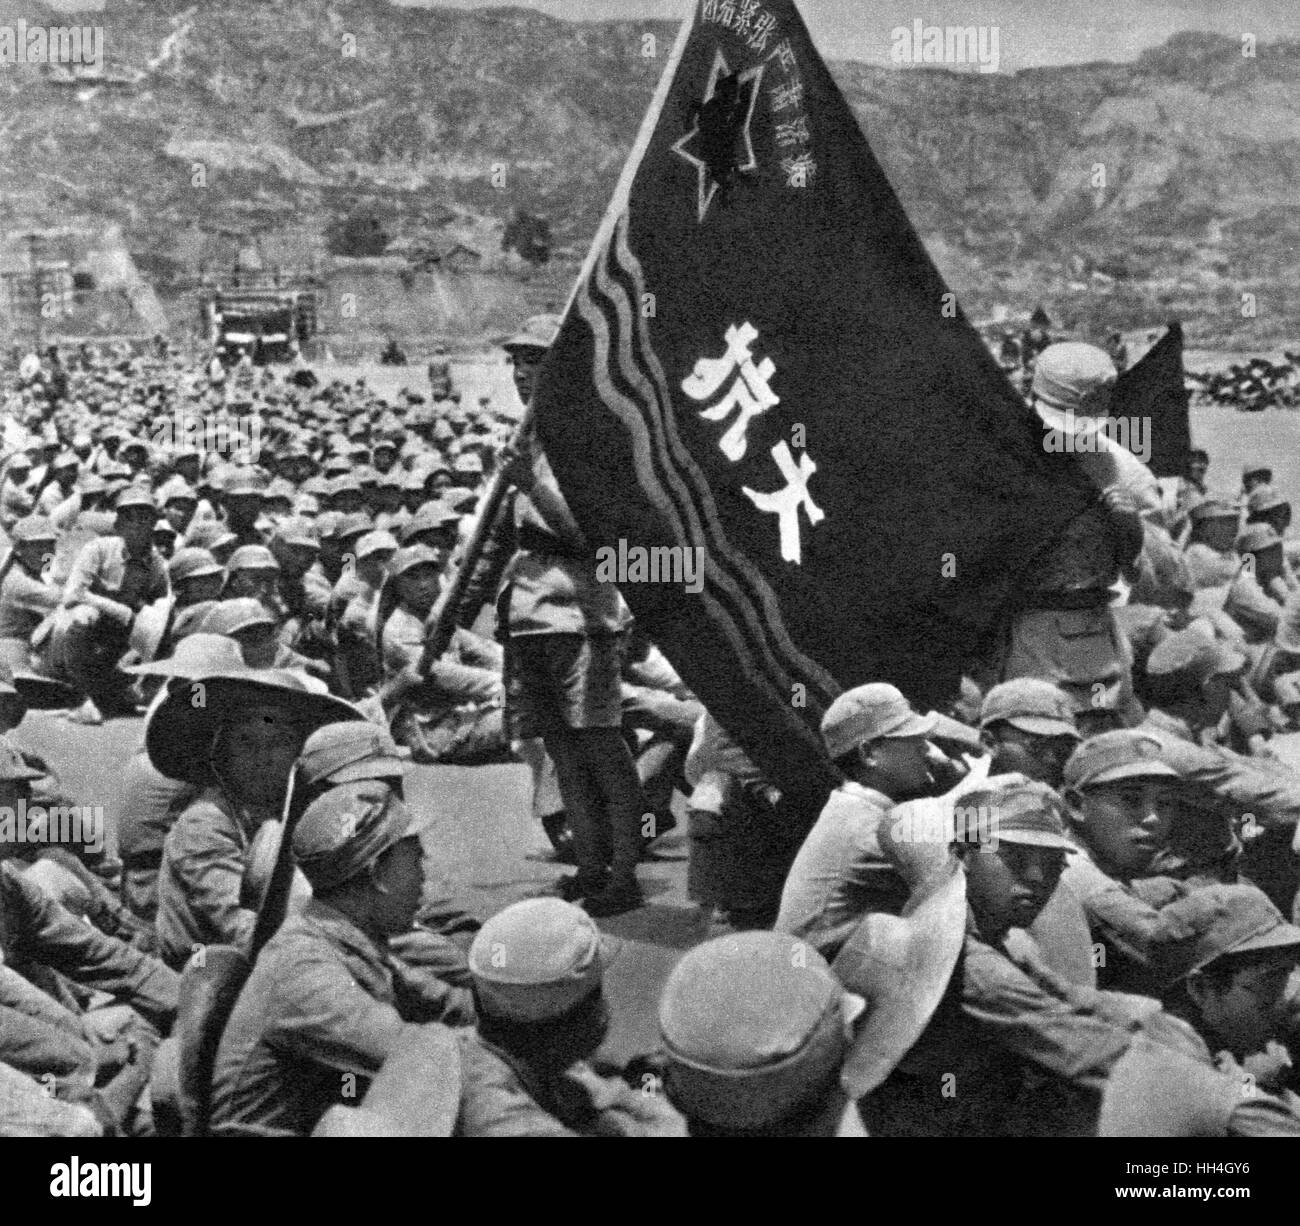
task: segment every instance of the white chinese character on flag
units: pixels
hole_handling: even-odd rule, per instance
[[[768,39],[775,30],[777,25],[776,18],[765,13],[756,18],[752,32],[748,40],[748,46],[753,50],[760,53],[766,49]]]
[[[778,514],[781,555],[785,561],[801,564],[801,549],[799,511],[801,505],[805,508],[811,525],[817,525],[826,515],[812,500],[807,487],[809,478],[818,470],[815,463],[804,451],[796,465],[788,444],[783,440],[771,449],[771,454],[787,483],[785,488],[765,494],[742,486],[744,493],[760,511]]]
[[[758,331],[747,321],[740,326],[730,325],[725,334],[728,350],[718,359],[701,358],[696,362],[693,372],[682,381],[682,390],[695,401],[707,400],[721,390],[727,379],[735,376],[724,397],[715,405],[701,412],[701,416],[710,421],[723,421],[735,409],[739,409],[738,416],[719,441],[720,448],[730,461],[735,462],[744,457],[747,447],[747,429],[751,419],[781,402],[768,385],[776,367],[769,357],[755,365],[750,347],[758,337]]]
[[[735,33],[744,38],[749,36],[751,23],[758,13],[760,5],[758,0],[740,0],[739,12],[732,27]]]
[[[773,112],[789,109],[797,109],[801,103],[803,90],[801,82],[795,80],[784,86],[776,85],[771,91],[771,100]]]

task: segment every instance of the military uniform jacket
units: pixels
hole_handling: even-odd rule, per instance
[[[61,593],[59,589],[28,573],[18,562],[14,564],[0,585],[0,638],[17,639],[30,643],[35,630],[59,604]]]
[[[463,1023],[473,1019],[470,993],[403,967],[380,945],[329,904],[313,898],[298,916],[291,917],[261,952],[224,1031],[214,1070],[211,1125],[218,1134],[307,1135],[330,1105],[341,1102],[356,1105],[385,1058],[411,1025],[436,1021]]]
[[[462,1098],[455,1136],[472,1137],[686,1136],[686,1122],[661,1094],[646,1095],[615,1078],[603,1077],[582,1061],[562,1071],[541,1070],[470,1031],[461,1036]]]
[[[894,804],[886,795],[849,780],[833,792],[800,849],[786,879],[775,929],[802,938],[830,961],[869,911],[899,914],[909,894],[908,886],[879,843],[879,827]]]
[[[79,985],[108,993],[131,1006],[159,1029],[167,1030],[176,1011],[180,978],[159,961],[83,922],[30,882],[10,863],[0,863],[0,961],[25,974],[27,968],[54,971]]]
[[[240,887],[252,838],[260,821],[258,815],[239,811],[220,789],[210,786],[199,793],[181,813],[165,838],[158,888],[157,929],[162,955],[170,965],[181,967],[198,945],[227,943],[243,949],[252,935],[256,913],[239,905]]]

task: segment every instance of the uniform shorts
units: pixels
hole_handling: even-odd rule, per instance
[[[618,728],[622,724],[621,643],[617,634],[558,633],[510,637],[505,650],[505,694],[510,738],[517,740],[540,737],[561,729]]]

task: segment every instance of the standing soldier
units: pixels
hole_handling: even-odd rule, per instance
[[[532,457],[514,462],[511,475],[521,492],[515,505],[518,550],[507,567],[499,599],[499,623],[506,637],[505,671],[507,703],[513,739],[541,738],[555,766],[574,842],[579,871],[560,885],[565,897],[584,900],[591,915],[614,915],[640,906],[643,897],[634,872],[641,856],[642,795],[633,759],[621,731],[621,638],[631,618],[614,583],[596,582],[594,559],[574,521],[543,452],[534,447]],[[507,344],[520,397],[529,402],[544,356],[559,331],[555,317],[540,316]]]
[[[1020,609],[1013,617],[1000,680],[1029,676],[1051,681],[1065,691],[1077,712],[1099,706],[1122,710],[1132,703],[1131,652],[1111,610],[1112,586],[1135,563],[1144,543],[1139,499],[1158,508],[1158,490],[1148,470],[1125,449],[1112,445],[1095,420],[1106,416],[1116,371],[1109,357],[1093,345],[1064,343],[1049,346],[1038,356],[1033,381],[1034,404],[1049,434],[1044,444],[1063,451],[1072,447],[1069,435],[1084,442],[1078,457],[1099,492],[1096,502],[1071,522],[1034,568]]]

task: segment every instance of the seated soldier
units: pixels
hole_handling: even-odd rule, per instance
[[[424,883],[418,820],[382,782],[365,781],[337,786],[310,804],[291,836],[295,859],[312,886],[314,896],[299,915],[288,920],[262,950],[222,1035],[214,1069],[211,1126],[218,1135],[306,1136],[332,1104],[358,1099],[393,1047],[413,1025],[432,1022],[465,1023],[473,1017],[469,991],[442,986],[430,995],[428,978],[409,975],[388,953],[389,938],[412,928]]]
[[[146,745],[151,764],[161,775],[194,785],[195,794],[166,836],[159,879],[157,929],[164,960],[179,968],[201,944],[217,943],[246,947],[257,916],[240,905],[240,885],[254,834],[263,820],[281,817],[291,771],[308,735],[323,724],[363,718],[349,703],[309,689],[306,680],[293,672],[242,668],[174,680],[146,726]]]
[[[12,528],[13,558],[0,586],[0,662],[9,673],[31,671],[33,667],[33,641],[37,631],[59,605],[62,593],[60,588],[49,581],[50,567],[59,534],[50,521],[32,515],[19,520]]]
[[[1205,1044],[1201,1057],[1207,1064],[1214,1053],[1220,1068],[1253,1078],[1252,1087],[1282,1095],[1291,1111],[1293,1128],[1300,1130],[1300,1099],[1294,1092],[1298,1079],[1285,1045],[1296,1038],[1295,1002],[1289,987],[1300,960],[1300,929],[1286,922],[1260,890],[1244,884],[1210,886],[1165,907],[1153,949],[1163,1007],[1192,1026]]]
[[[49,1076],[83,1097],[96,1087],[101,1093],[88,1098],[107,1127],[126,1129],[147,1082],[154,1051],[172,1024],[178,1002],[179,978],[158,960],[89,925],[55,901],[10,859],[0,862],[0,1046],[0,1060],[40,1079]],[[120,1008],[88,1015],[80,1002],[93,991],[106,992]]]
[[[836,698],[822,718],[821,731],[828,753],[847,780],[831,796],[792,862],[774,928],[805,940],[824,956],[832,959],[867,911],[898,911],[907,898],[907,889],[893,864],[883,855],[878,838],[882,820],[895,804],[933,792],[927,760],[927,736],[935,730],[936,718],[915,713],[897,688],[880,682],[854,688]]]
[[[1069,829],[1074,848],[1068,855],[1062,881],[1082,903],[1094,941],[1101,947],[1093,956],[1101,985],[1152,994],[1151,941],[1160,924],[1160,909],[1194,889],[1235,874],[1240,847],[1221,808],[1196,805],[1191,783],[1184,784],[1177,771],[1163,759],[1161,741],[1139,730],[1118,730],[1087,739],[1067,763],[1065,781]]]
[[[388,565],[399,547],[396,538],[386,531],[374,531],[364,535],[356,542],[354,564],[356,584],[337,621],[336,633],[338,649],[335,659],[335,674],[340,692],[353,699],[360,699],[373,692],[381,677],[379,656],[376,648],[380,594]]]
[[[389,581],[396,591],[396,605],[386,618],[380,611],[380,633],[387,703],[397,703],[392,721],[394,739],[410,748],[416,762],[473,765],[513,760],[504,721],[501,646],[456,626],[445,652],[425,664],[426,620],[438,596],[443,558],[425,545],[399,549],[389,564]]]
[[[85,704],[71,717],[86,723],[102,723],[102,707],[135,713],[136,707],[127,690],[127,680],[116,666],[128,648],[130,630],[140,609],[170,593],[165,562],[154,547],[152,537],[157,512],[149,492],[139,486],[129,486],[116,497],[113,535],[90,540],[78,554],[62,593],[60,614],[47,646],[46,660],[52,675],[68,680],[86,694]]]
[[[688,898],[701,905],[707,923],[716,911],[733,930],[771,927],[777,917],[786,875],[799,843],[799,833],[780,808],[781,794],[706,710],[699,720],[685,766],[685,777],[692,787],[688,802],[689,853],[687,883]]]
[[[993,686],[984,697],[979,713],[980,738],[993,756],[992,773],[1017,772],[1055,787],[1060,786],[1065,763],[1081,740],[1070,702],[1063,692],[1051,683],[1035,678],[1018,678]]]
[[[664,985],[658,1008],[664,1090],[672,1104],[686,1116],[691,1136],[866,1136],[857,1113],[840,1086],[840,1073],[855,1022],[865,1006],[861,998],[845,990],[815,949],[777,933],[755,932],[720,937],[696,947],[681,958]],[[660,1089],[649,1066],[640,1083],[644,1093]]]
[[[1103,1090],[1113,1069],[1137,1040],[1182,1051],[1195,1050],[1196,1041],[1186,1024],[1160,1010],[1157,1000],[1069,983],[1050,970],[1026,929],[1058,886],[1071,845],[1065,835],[1063,802],[1042,783],[1020,782],[966,795],[967,803],[996,813],[996,843],[976,839],[955,844],[968,906],[964,937],[947,986],[919,1038],[891,1069],[866,1052],[870,1074],[851,1078],[870,1135],[965,1136],[1095,1135]],[[870,916],[834,968],[848,986],[870,1000],[865,1025],[889,1003],[891,969],[907,951],[886,949],[873,958],[873,920]],[[915,940],[917,971],[891,992],[919,993],[926,971],[919,969],[945,952],[938,934],[923,941],[918,933]],[[1226,1135],[1257,1135],[1258,1122],[1241,1097],[1224,1124]],[[947,886],[930,886],[924,878],[915,882],[914,913],[921,916],[925,900]],[[960,920],[948,908],[939,908],[929,927],[942,928]],[[935,998],[934,983],[926,983],[927,1000]]]
[[[582,910],[558,899],[542,898],[515,903],[487,921],[475,938],[469,954],[477,1016],[476,1032],[462,1036],[462,1110],[456,1132],[459,1136],[685,1136],[685,1121],[663,1098],[597,1072],[590,1062],[608,1032],[609,1016],[602,985],[604,965],[601,938],[593,920]]]

